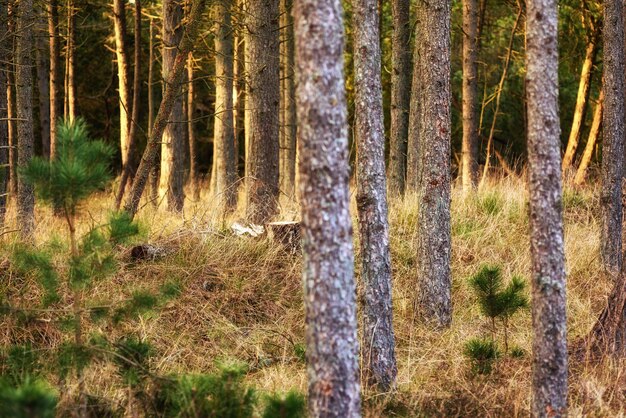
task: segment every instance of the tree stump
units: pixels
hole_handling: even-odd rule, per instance
[[[289,251],[294,253],[300,250],[301,246],[301,223],[296,221],[281,221],[268,223],[265,226],[268,236],[271,241],[279,243],[285,247]]]

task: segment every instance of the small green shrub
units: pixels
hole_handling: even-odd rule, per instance
[[[54,418],[56,414],[56,409],[58,401],[58,395],[45,381],[28,377],[20,383],[16,385],[4,380],[0,382],[0,418]]]
[[[263,418],[304,418],[306,415],[306,407],[305,398],[299,393],[291,391],[284,396],[276,395],[267,396],[266,401],[266,405],[263,414]]]
[[[485,375],[491,373],[494,363],[500,355],[498,348],[494,341],[487,339],[473,338],[465,343],[463,354],[470,360],[472,373]]]

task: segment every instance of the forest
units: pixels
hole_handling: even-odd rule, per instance
[[[355,418],[360,417],[623,417],[626,410],[626,213],[626,1],[611,0],[0,0],[0,418],[95,417]]]

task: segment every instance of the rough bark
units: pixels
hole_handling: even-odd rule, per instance
[[[248,121],[246,128],[247,146],[246,163],[247,167],[246,190],[246,215],[253,223],[264,223],[270,220],[277,212],[279,193],[279,108],[280,96],[279,51],[279,0],[249,0],[247,6],[249,10],[255,12],[246,14],[247,27],[245,49],[248,79],[246,114]]]
[[[280,45],[281,67],[281,106],[280,155],[280,186],[282,192],[291,198],[295,196],[296,145],[296,112],[294,100],[295,88],[295,79],[293,71],[294,65],[294,54],[293,21],[291,14],[293,0],[281,0],[281,35],[282,37]]]
[[[389,238],[388,209],[387,205],[384,148],[385,142],[382,99],[381,74],[381,54],[379,40],[379,20],[377,0],[353,0],[352,4],[354,39],[355,115],[355,134],[357,145],[357,203],[362,264],[361,273],[362,282],[364,371],[369,382],[385,392],[394,387],[397,371],[393,325],[391,285],[392,277]]]
[[[49,87],[50,103],[49,107],[50,117],[50,158],[53,159],[56,154],[56,125],[58,120],[61,116],[62,106],[60,101],[61,85],[61,76],[60,72],[61,68],[59,38],[59,29],[58,0],[50,0],[48,3],[48,25],[49,47],[50,64],[49,71]]]
[[[187,112],[187,124],[189,148],[189,182],[191,186],[194,199],[198,199],[200,195],[199,174],[197,163],[198,159],[197,142],[194,124],[195,106],[194,71],[194,63],[193,54],[190,52],[187,62],[187,104],[186,108]]]
[[[299,0],[294,3],[294,27],[296,50],[295,58],[297,82],[296,95],[300,161],[299,172],[304,244],[304,269],[303,274],[305,295],[308,390],[309,413],[311,417],[341,417],[352,418],[360,416],[360,395],[358,350],[351,220],[349,209],[349,181],[347,115],[343,70],[343,19],[341,2],[337,0]]]
[[[118,91],[119,103],[120,125],[120,145],[122,164],[123,169],[127,165],[128,159],[128,149],[129,118],[131,110],[129,75],[126,16],[125,4],[125,0],[113,0],[113,15],[115,39],[115,48],[118,74]]]
[[[527,37],[526,78],[528,110],[528,128],[529,192],[532,275],[533,359],[532,395],[531,414],[536,417],[554,417],[567,416],[568,363],[566,321],[566,282],[563,233],[559,114],[558,107],[558,21],[557,0],[533,0],[528,2],[526,31]]]
[[[45,158],[49,158],[50,154],[50,108],[49,73],[48,46],[45,35],[47,31],[45,27],[38,25],[37,28],[38,33],[36,39],[36,70],[38,93],[39,109],[40,142],[42,149],[42,153]]]
[[[572,166],[573,161],[576,154],[581,134],[581,130],[585,117],[591,84],[591,80],[597,47],[599,32],[597,29],[590,39],[586,49],[585,57],[582,68],[572,124],[565,152],[563,157],[562,170],[565,175]]]
[[[166,127],[175,102],[179,96],[187,55],[191,52],[198,33],[201,15],[206,5],[206,0],[192,0],[191,11],[180,43],[177,48],[178,52],[174,59],[171,69],[165,76],[164,81],[165,89],[155,121],[135,177],[132,188],[123,207],[132,217],[136,215],[141,197],[146,186],[149,174],[154,166]]]
[[[33,28],[35,21],[32,0],[20,0],[18,3],[17,32],[21,36],[17,36],[16,95],[18,150],[17,163],[19,167],[24,167],[29,163],[34,154],[33,109],[33,84],[32,67],[34,63],[33,56]],[[17,195],[17,220],[20,227],[20,234],[23,239],[32,239],[35,227],[34,206],[35,200],[33,186],[23,180],[23,176],[18,176]]]
[[[411,94],[409,110],[409,119],[407,145],[407,161],[405,185],[405,191],[414,193],[418,190],[419,182],[419,158],[420,139],[421,91],[423,84],[420,72],[421,69],[420,64],[421,59],[420,52],[420,47],[424,30],[423,26],[422,7],[417,7],[415,11],[415,16],[416,14],[413,62],[411,89]]]
[[[233,32],[231,24],[231,16],[232,0],[221,0],[216,2],[214,6],[215,20],[217,24],[217,32],[215,36],[216,64],[216,90],[214,136],[214,159],[216,167],[215,174],[216,175],[214,193],[219,204],[219,208],[221,212],[233,210],[236,206],[237,200],[236,173],[234,145],[233,110],[233,97],[234,47]]]
[[[603,63],[603,75],[604,105],[602,126],[603,132],[601,201],[602,210],[601,255],[604,267],[610,274],[617,276],[621,269],[622,247],[622,207],[621,203],[624,150],[624,47],[623,5],[622,0],[607,0],[604,2]]]
[[[185,131],[186,123],[183,111],[182,94],[175,98],[169,120],[163,136],[161,151],[160,182],[159,189],[160,196],[166,198],[168,210],[176,212],[182,211],[184,202],[184,163]],[[177,48],[182,38],[182,19],[183,15],[182,0],[164,0],[163,5],[163,29],[162,33],[163,49],[162,55],[163,59],[162,69],[163,79],[169,78],[178,53]],[[187,56],[182,58],[186,62]]]
[[[245,51],[243,37],[238,31],[235,36],[234,63],[234,91],[233,115],[235,150],[235,170],[238,178],[240,163],[240,144],[245,135],[244,128],[245,101],[245,70],[244,59]]]
[[[152,138],[152,133],[154,122],[154,94],[153,90],[154,82],[154,23],[153,18],[150,18],[149,25],[149,51],[148,74],[148,138]],[[158,187],[160,172],[159,168],[160,164],[160,148],[158,148],[155,155],[156,155],[155,160],[150,171],[150,200],[155,208],[158,204],[159,198]]]
[[[7,205],[9,174],[9,148],[8,127],[7,96],[8,74],[8,64],[11,54],[11,37],[9,33],[8,20],[8,0],[0,0],[0,22],[3,22],[2,27],[0,47],[0,234],[4,229]]]
[[[574,184],[579,185],[583,184],[585,180],[588,168],[590,164],[598,139],[601,127],[603,109],[604,93],[601,91],[594,113],[591,127],[586,145],[574,179]]]
[[[391,193],[402,194],[405,188],[407,164],[407,147],[409,123],[409,114],[411,95],[411,61],[410,38],[411,34],[410,17],[410,0],[392,0],[393,33],[392,38],[391,104],[390,136],[389,155],[389,189]]]
[[[14,59],[7,62],[8,67],[7,82],[7,104],[8,126],[9,158],[9,195],[13,197],[17,195],[18,184],[16,171],[17,165],[17,125],[15,120],[16,116],[15,107],[15,77],[16,69],[15,65],[16,61]],[[17,7],[14,0],[8,0],[8,30],[9,34],[13,34],[9,39],[8,43],[9,53],[15,57],[16,49],[15,50],[16,35],[16,11]]]
[[[419,238],[417,259],[418,263],[419,295],[419,312],[423,319],[428,323],[438,327],[446,327],[450,325],[452,312],[451,299],[451,274],[450,270],[451,250],[450,208],[451,200],[450,155],[451,126],[450,105],[450,2],[446,0],[435,0],[428,2],[420,2],[418,14],[421,18],[422,32],[417,49],[419,58],[416,62],[421,81],[419,92],[420,111],[419,136],[419,182],[418,193],[419,205],[418,218]]]
[[[463,13],[463,70],[462,93],[462,121],[463,127],[462,150],[462,187],[465,192],[469,191],[475,187],[477,181],[478,171],[479,133],[478,94],[478,63],[479,41],[478,35],[479,15],[479,7],[478,0],[464,0],[462,5]]]

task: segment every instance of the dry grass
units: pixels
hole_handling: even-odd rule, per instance
[[[222,362],[240,361],[250,366],[246,381],[263,391],[306,390],[306,374],[302,354],[304,328],[301,289],[301,260],[263,239],[244,239],[230,235],[226,226],[242,214],[219,220],[205,196],[200,202],[190,203],[184,215],[174,215],[145,206],[141,213],[142,240],[162,244],[171,250],[165,258],[155,261],[127,262],[115,278],[97,285],[93,297],[120,299],[137,287],[157,289],[163,282],[174,279],[183,283],[183,294],[160,311],[108,332],[118,335],[133,333],[152,342],[159,353],[153,367],[160,372],[209,372]],[[510,340],[529,354],[520,359],[502,359],[490,377],[472,377],[462,352],[464,342],[487,331],[466,281],[483,263],[501,264],[506,275],[521,274],[528,279],[530,268],[526,190],[520,179],[494,181],[476,194],[467,198],[455,189],[453,200],[453,292],[454,316],[452,327],[442,332],[425,328],[415,317],[413,307],[418,280],[415,269],[417,200],[413,195],[390,203],[391,240],[394,271],[395,326],[399,367],[398,392],[381,395],[368,391],[364,395],[365,416],[527,416],[529,412],[531,368],[531,319],[528,310],[514,319]],[[611,280],[602,273],[598,258],[598,209],[595,189],[566,190],[564,199],[566,244],[568,267],[568,321],[570,342],[586,334],[600,311],[611,286]],[[612,359],[599,364],[571,363],[570,395],[570,416],[624,416],[626,389],[625,362]],[[123,400],[124,394],[109,367],[95,365],[89,372],[89,387],[93,393]],[[0,341],[31,339],[54,345],[62,338],[46,323],[38,329],[3,331]],[[40,209],[38,241],[63,231],[61,221]],[[107,195],[93,201],[82,216],[85,221],[102,219],[112,198]],[[294,219],[298,213],[293,202],[284,202],[284,219]],[[17,278],[9,277],[9,286],[14,286]],[[24,301],[37,295],[21,295]]]

